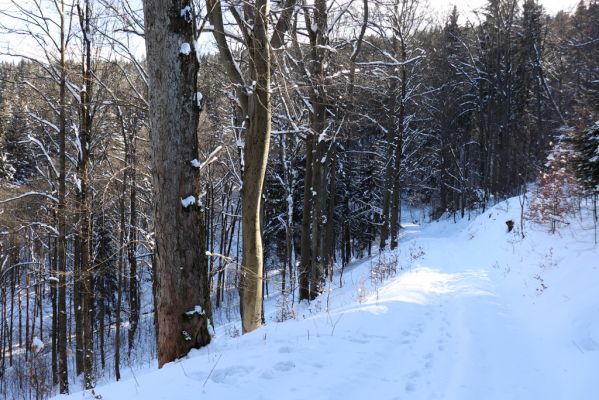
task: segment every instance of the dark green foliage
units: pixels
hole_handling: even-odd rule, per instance
[[[599,193],[599,121],[588,128],[575,134],[571,139],[573,145],[574,155],[574,166],[577,179],[580,185],[590,194],[595,194]]]

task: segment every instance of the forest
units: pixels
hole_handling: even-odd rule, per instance
[[[0,399],[45,399],[121,379],[122,370],[158,361],[160,367],[210,343],[216,326],[234,321],[228,333],[238,337],[265,324],[264,299],[278,294],[278,321],[295,318],[295,305],[316,300],[334,278],[341,285],[347,264],[399,247],[407,223],[469,219],[508,198],[536,199],[529,213],[514,221],[524,239],[526,219],[547,223],[555,233],[566,214],[575,211],[577,201],[592,204],[596,227],[599,175],[599,1],[583,0],[573,9],[549,15],[539,0],[488,0],[482,8],[463,16],[455,5],[448,15],[436,19],[424,0],[143,0],[12,0],[0,4],[0,34],[15,44],[0,50]]]

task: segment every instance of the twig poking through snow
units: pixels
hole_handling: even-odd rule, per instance
[[[212,374],[218,363],[222,357],[222,354],[220,354],[219,357],[214,365],[211,370],[209,374],[204,382],[202,387],[204,388],[208,380]]]

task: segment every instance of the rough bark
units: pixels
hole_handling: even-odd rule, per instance
[[[155,289],[157,324],[157,347],[159,367],[185,355],[193,348],[198,348],[211,342],[206,322],[211,316],[205,248],[203,213],[198,198],[201,191],[199,171],[190,162],[198,157],[198,128],[199,108],[195,101],[197,77],[199,66],[193,44],[193,24],[181,10],[192,5],[189,1],[144,0],[146,48],[149,81],[150,133],[152,148],[152,173],[155,201]],[[182,199],[191,199],[196,201],[185,206]]]

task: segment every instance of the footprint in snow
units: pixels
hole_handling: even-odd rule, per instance
[[[273,370],[274,369],[281,372],[286,372],[292,370],[294,367],[295,369],[295,363],[292,361],[286,361],[282,362],[279,362],[273,366]]]
[[[413,371],[408,374],[408,378],[413,379],[420,377],[420,375],[421,375],[419,371],[413,370],[415,371]]]
[[[408,382],[405,386],[405,391],[408,392],[412,392],[416,389],[414,384],[412,382]]]
[[[211,376],[211,380],[216,383],[229,384],[235,384],[239,378],[247,375],[256,368],[249,366],[232,366],[232,367],[221,369],[214,370]]]
[[[574,341],[574,343],[583,353],[589,351],[587,352],[598,351],[599,349],[599,343],[596,342],[593,338],[589,336],[585,336],[578,340],[579,341]]]
[[[292,348],[288,346],[284,346],[279,349],[279,353],[290,353],[292,352]]]
[[[265,371],[259,376],[263,379],[272,380],[274,377],[271,371]]]
[[[366,339],[386,339],[389,337],[382,335],[378,335],[362,334],[362,337]]]

